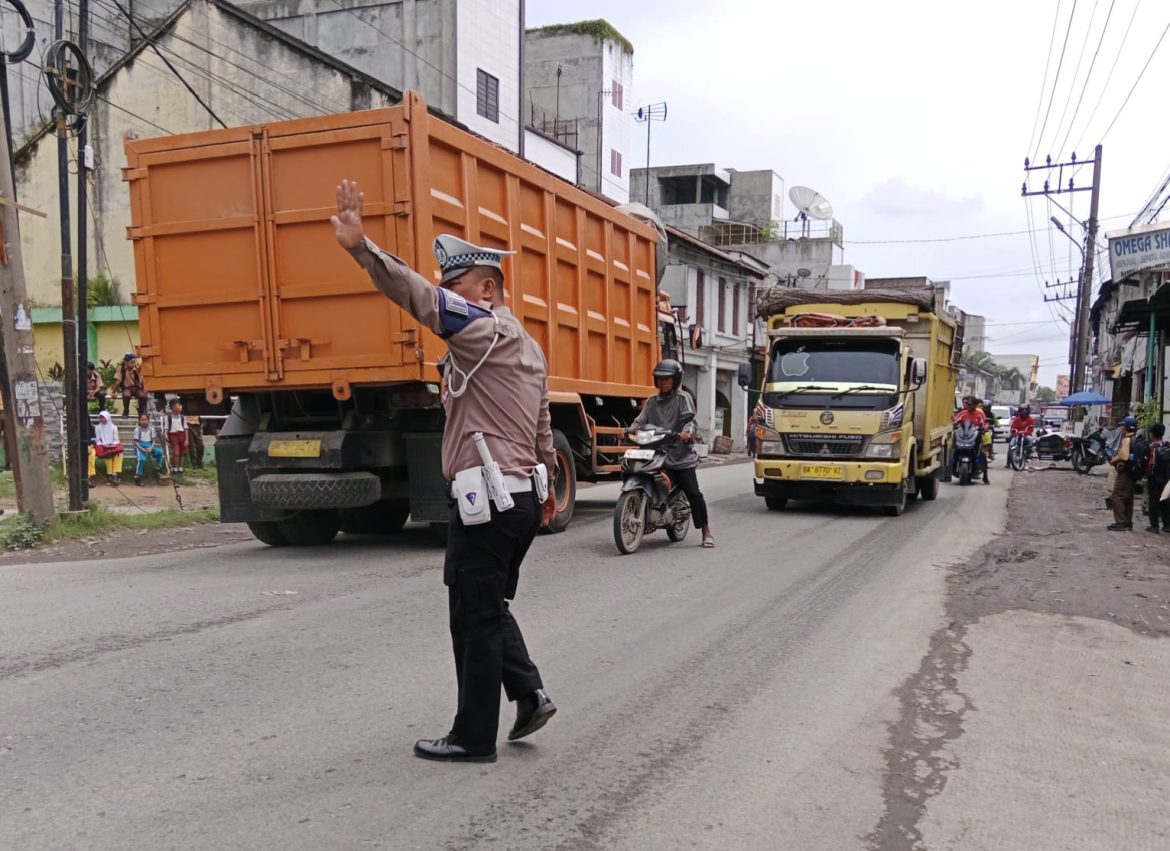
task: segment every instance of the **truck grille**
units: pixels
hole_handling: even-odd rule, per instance
[[[788,434],[783,437],[789,455],[807,457],[844,457],[860,455],[865,437],[852,435]]]

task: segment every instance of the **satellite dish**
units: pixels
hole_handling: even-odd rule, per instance
[[[800,212],[799,219],[811,218],[821,220],[828,220],[833,218],[833,211],[830,202],[819,193],[808,187],[796,185],[790,188],[789,197],[792,202]]]
[[[798,277],[803,279],[811,276],[811,271],[806,268],[799,268],[796,273]]]

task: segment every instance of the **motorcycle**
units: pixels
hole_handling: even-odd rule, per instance
[[[961,421],[955,425],[953,441],[952,475],[958,478],[960,486],[969,485],[973,476],[981,475],[982,465],[987,463],[982,451],[982,431],[971,422]]]
[[[1008,463],[1013,470],[1023,470],[1029,459],[1058,461],[1071,460],[1074,449],[1074,438],[1059,431],[1050,431],[1043,428],[1037,430],[1035,441],[1030,448],[1020,435],[1013,435],[1009,440]]]
[[[630,436],[637,447],[627,450],[621,461],[622,489],[614,510],[614,540],[622,555],[636,552],[645,534],[664,528],[671,543],[685,539],[690,524],[691,510],[686,495],[663,468],[670,450],[678,440],[678,433],[660,426],[648,425],[640,428]],[[693,419],[693,415],[686,415],[680,425],[684,425]]]
[[[1074,469],[1080,474],[1085,475],[1095,466],[1107,463],[1107,448],[1111,434],[1103,428],[1099,428],[1085,436],[1071,438],[1072,443],[1070,460]]]

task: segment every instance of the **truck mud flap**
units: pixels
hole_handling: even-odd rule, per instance
[[[247,465],[251,435],[237,436],[218,436],[214,445],[220,512],[220,521],[226,523],[278,521],[288,516],[286,511],[259,507],[253,503],[249,486]]]
[[[257,476],[250,481],[251,502],[262,508],[290,510],[362,507],[373,504],[381,498],[381,482],[377,475],[366,472],[350,472],[346,473],[271,473]]]

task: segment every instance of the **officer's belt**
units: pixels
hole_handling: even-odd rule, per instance
[[[531,493],[535,488],[535,484],[534,477],[526,477],[508,474],[503,474],[503,478],[507,489],[510,493]],[[446,491],[449,498],[452,493],[452,488],[453,482],[447,481]]]

